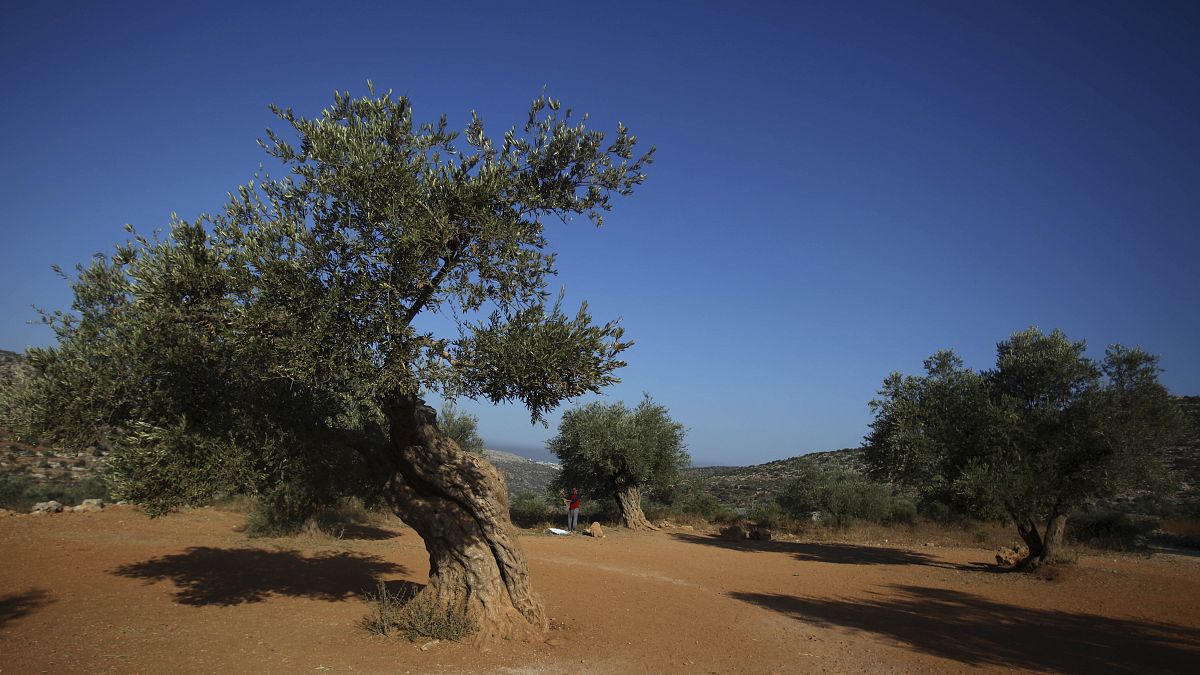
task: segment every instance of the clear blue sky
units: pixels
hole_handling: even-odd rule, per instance
[[[1139,344],[1162,356],[1163,380],[1175,393],[1200,395],[1200,6],[1193,2],[693,3],[306,3],[89,3],[8,1],[0,27],[3,156],[0,160],[0,347],[16,351],[52,340],[29,306],[67,307],[70,295],[49,265],[69,266],[120,241],[125,222],[145,231],[220,207],[225,192],[246,181],[265,158],[254,142],[274,120],[265,106],[272,101],[314,115],[338,88],[364,94],[366,79],[412,97],[419,118],[446,113],[460,126],[476,108],[495,132],[519,120],[542,87],[607,129],[621,119],[659,152],[641,193],[619,203],[601,231],[579,222],[549,230],[569,301],[588,300],[598,320],[620,316],[636,344],[609,399],[633,403],[649,391],[688,427],[695,462],[742,464],[859,444],[870,418],[866,405],[889,370],[912,372],[937,348],[953,347],[976,369],[992,364],[995,342],[1022,327],[1061,328],[1099,353],[1110,343]],[[465,403],[490,445],[535,450],[555,429],[530,426],[523,410]]]

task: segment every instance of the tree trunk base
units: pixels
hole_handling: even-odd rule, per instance
[[[617,494],[618,505],[620,509],[623,525],[627,528],[635,530],[660,530],[647,520],[641,507],[641,499],[640,488],[635,485],[618,489]]]
[[[497,639],[539,640],[549,628],[543,605],[532,592],[526,558],[510,521],[506,486],[500,473],[483,458],[463,451],[437,428],[435,412],[415,396],[397,396],[383,409],[390,423],[392,446],[389,458],[392,471],[384,492],[393,511],[423,538],[430,560],[429,584],[419,595],[450,611],[461,611],[477,625],[476,643]]]

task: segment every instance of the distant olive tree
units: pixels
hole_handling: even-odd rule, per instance
[[[998,344],[995,369],[977,373],[963,367],[962,359],[945,350],[925,361],[925,376],[889,375],[872,405],[876,416],[867,440],[866,457],[874,473],[912,486],[924,497],[950,504],[965,512],[984,517],[1010,517],[1030,549],[1029,566],[1055,559],[1071,509],[1128,487],[1161,485],[1166,478],[1159,451],[1175,442],[1184,428],[1181,414],[1158,379],[1158,358],[1140,349],[1113,345],[1099,364],[1085,356],[1086,344],[1070,340],[1059,330],[1046,335],[1031,327]]]
[[[594,402],[564,413],[556,436],[549,441],[548,448],[560,459],[562,469],[554,485],[560,489],[581,488],[586,494],[616,497],[624,526],[634,529],[653,529],[640,507],[643,492],[665,491],[679,481],[681,469],[691,464],[684,443],[685,428],[671,418],[667,410],[647,396],[636,408],[630,409],[621,402],[609,405]]]
[[[484,442],[478,433],[478,417],[469,413],[459,411],[453,402],[444,402],[440,412],[439,427],[446,436],[453,440],[464,450],[478,454],[484,452]]]

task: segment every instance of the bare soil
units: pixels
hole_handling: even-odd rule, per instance
[[[131,507],[111,507],[102,512],[0,517],[0,673],[405,672],[590,673],[947,672],[993,670],[1072,672],[1200,672],[1200,559],[1172,556],[1083,555],[1054,580],[996,571],[989,549],[803,541],[730,544],[692,530],[634,533],[610,529],[605,539],[522,535],[537,592],[543,597],[553,627],[544,643],[501,642],[485,648],[456,643],[417,644],[372,635],[358,626],[369,609],[362,596],[381,580],[397,588],[426,581],[427,557],[419,537],[398,523],[350,527],[343,538],[249,539],[239,532],[240,514],[203,508],[152,521]]]

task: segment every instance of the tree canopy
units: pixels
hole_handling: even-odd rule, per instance
[[[616,321],[594,325],[585,303],[571,314],[547,288],[557,262],[544,237],[544,220],[581,214],[599,226],[614,194],[632,194],[654,152],[634,156],[637,139],[621,124],[610,142],[549,96],[535,98],[525,123],[493,141],[474,112],[463,134],[450,130],[445,116],[426,125],[415,123],[410,99],[372,92],[363,98],[335,91],[333,105],[312,119],[272,105],[291,133],[268,131],[261,145],[290,172],[284,179],[259,178],[232,192],[222,212],[188,222],[175,219],[164,238],[136,235],[111,254],[77,267],[72,311],[45,314],[58,336],[58,346],[30,352],[39,379],[6,410],[15,428],[80,447],[102,442],[121,450],[113,466],[119,494],[161,510],[225,490],[262,491],[293,479],[310,485],[333,473],[330,463],[355,464],[352,454],[330,452],[331,439],[380,421],[376,402],[389,396],[427,391],[492,401],[521,401],[537,420],[564,400],[612,384],[628,343]],[[457,331],[443,336],[421,326],[421,313],[450,315]]]
[[[1070,509],[1123,488],[1149,485],[1165,476],[1158,452],[1177,438],[1182,429],[1182,418],[1158,379],[1158,358],[1140,349],[1113,345],[1099,364],[1086,356],[1086,343],[1069,340],[1060,330],[1046,335],[1031,327],[998,344],[995,369],[973,373],[954,352],[940,351],[925,362],[925,376],[888,375],[872,407],[876,417],[866,443],[867,458],[874,474],[915,488],[924,499],[942,502],[974,516],[1013,519],[1035,555],[1043,561],[1052,557]]]
[[[642,528],[649,526],[641,509],[642,490],[651,494],[668,490],[678,482],[681,469],[691,464],[684,442],[685,428],[671,418],[667,409],[647,396],[632,410],[623,403],[608,404],[593,402],[564,413],[556,436],[549,441],[548,447],[560,460],[562,469],[555,485],[561,489],[580,488],[587,494],[617,498],[624,523],[629,527]]]
[[[299,513],[336,493],[376,490],[424,537],[432,555],[429,593],[441,604],[466,603],[487,627],[545,626],[544,613],[530,591],[524,559],[508,521],[502,482],[496,470],[443,435],[422,393],[523,404],[537,421],[561,402],[616,382],[621,353],[630,346],[617,322],[594,323],[585,303],[570,312],[548,286],[557,264],[545,236],[545,222],[583,216],[598,226],[616,196],[629,195],[643,182],[653,151],[635,155],[636,137],[620,122],[611,137],[588,127],[585,119],[544,94],[533,100],[526,121],[493,138],[474,111],[462,132],[451,130],[446,117],[418,124],[410,100],[371,90],[365,97],[335,91],[332,105],[312,119],[273,105],[285,131],[268,130],[260,145],[287,173],[282,179],[263,175],[231,192],[222,211],[189,221],[173,220],[165,236],[139,236],[76,270],[72,311],[45,314],[59,339],[56,347],[30,352],[36,376],[5,402],[4,415],[23,435],[52,436],[69,445],[111,445],[115,493],[158,512],[232,490],[267,495]]]

